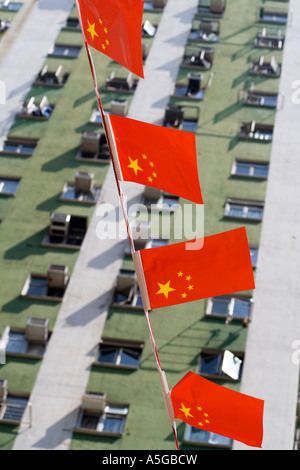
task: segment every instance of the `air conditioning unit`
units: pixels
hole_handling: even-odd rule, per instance
[[[7,379],[0,379],[0,403],[4,402],[6,400],[7,396]]]
[[[63,289],[67,286],[68,278],[68,267],[63,265],[53,265],[55,264],[48,266],[47,277],[47,283],[48,287]]]
[[[93,173],[85,172],[78,172],[76,173],[75,182],[75,190],[79,192],[83,192],[87,193],[92,192],[94,185],[94,175]]]
[[[99,148],[100,134],[97,134],[93,132],[84,132],[82,138],[81,148],[82,152],[96,154],[100,153],[99,152]]]
[[[104,410],[106,403],[106,394],[100,393],[87,393],[83,396],[82,401],[82,409],[92,411],[96,411],[100,412]]]
[[[47,342],[48,336],[48,330],[49,320],[47,319],[32,318],[28,318],[26,326],[25,334],[26,338],[29,342],[36,343],[40,343],[44,344]]]
[[[225,0],[211,0],[210,11],[213,13],[223,13],[223,12],[225,8]]]
[[[128,106],[128,102],[125,100],[112,100],[111,103],[111,114],[113,115],[117,115],[124,116],[127,114]]]
[[[50,236],[60,236],[64,237],[68,235],[69,228],[70,224],[71,216],[70,214],[52,213],[50,217],[50,227],[49,232]]]

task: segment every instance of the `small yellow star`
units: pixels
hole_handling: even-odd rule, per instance
[[[204,413],[204,416],[206,417],[210,416],[206,413]]]
[[[153,177],[157,178],[155,177],[157,177],[157,173],[154,172],[152,173]]]
[[[209,424],[211,422],[209,420],[205,420],[205,423]]]
[[[191,276],[186,276],[186,280],[189,281],[192,279]]]
[[[188,288],[190,291],[193,290],[193,286],[191,285],[189,285]]]
[[[134,171],[135,175],[137,175],[138,171],[143,171],[142,168],[139,167],[138,163],[138,159],[134,160],[134,161],[129,157],[128,157],[130,161],[130,165],[129,163],[128,168],[132,168]]]
[[[173,291],[175,291],[176,290],[170,287],[170,282],[172,281],[168,281],[165,285],[158,283],[160,290],[155,294],[164,294],[167,299],[169,294],[169,293]]]
[[[95,22],[94,24],[90,24],[89,20],[88,22],[89,28],[87,30],[91,35],[93,42],[94,40],[94,36],[99,37],[96,31],[95,30]]]
[[[99,19],[99,22],[102,26],[103,21],[102,23],[102,19]]]
[[[109,44],[109,40],[107,38],[105,41],[108,46]]]
[[[153,167],[154,167],[154,163],[152,162],[150,162],[150,166]]]
[[[178,277],[182,277],[183,275],[184,274],[180,271],[178,274]]]
[[[104,28],[104,33],[107,34],[108,32],[107,28]]]
[[[184,293],[180,295],[183,297],[181,298],[186,298],[188,296],[186,295],[188,294]]]
[[[105,44],[102,44],[102,49],[105,50],[106,48]]]
[[[190,413],[190,409],[192,408],[186,408],[182,403],[181,407],[182,405],[182,408],[180,408],[180,412],[181,410],[185,415],[186,418],[190,417],[194,418],[193,417]]]
[[[145,154],[144,154],[142,155],[143,159],[145,159],[146,161],[147,157]]]
[[[202,407],[200,406],[196,408],[200,411],[202,411]]]
[[[154,180],[150,177],[148,177],[148,181],[152,183],[153,181]]]
[[[204,423],[200,422],[197,424],[202,427],[204,425],[202,424]]]

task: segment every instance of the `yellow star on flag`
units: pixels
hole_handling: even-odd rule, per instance
[[[89,28],[87,30],[91,35],[93,42],[94,40],[94,36],[99,37],[96,31],[95,30],[95,22],[94,24],[90,24],[90,23],[88,20]]]
[[[190,413],[191,408],[186,408],[182,402],[182,408],[180,408],[180,412],[181,411],[184,413],[186,418],[190,417],[193,418],[193,417]]]
[[[137,158],[134,162],[130,157],[128,157],[130,161],[130,165],[129,163],[128,168],[132,168],[134,170],[135,174],[136,176],[138,172],[139,171],[143,171],[142,168],[140,168],[138,164],[138,160]]]
[[[169,294],[169,293],[173,291],[175,291],[176,290],[170,287],[170,282],[172,281],[168,281],[166,284],[162,284],[158,283],[160,290],[155,294],[164,294],[167,299]]]
[[[183,275],[184,274],[180,271],[178,274],[178,277],[182,277]]]

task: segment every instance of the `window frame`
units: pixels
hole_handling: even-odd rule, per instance
[[[220,436],[220,438],[226,440],[228,439],[229,443],[228,444],[216,443],[208,439],[206,440],[200,441],[193,439],[192,438],[192,431],[193,427],[191,425],[187,424],[186,423],[184,433],[183,442],[184,444],[202,447],[210,447],[224,449],[231,449],[233,444],[233,440],[224,436]],[[199,429],[199,432],[203,432],[206,433],[211,436],[215,436],[217,437],[220,435],[208,431]],[[197,429],[198,432],[198,428],[194,428]]]
[[[9,197],[15,197],[19,186],[21,181],[21,177],[13,176],[0,175],[0,196]],[[4,191],[2,191],[2,186],[3,188],[5,187],[5,183],[9,182],[9,181],[17,183],[16,188],[14,192]]]
[[[46,274],[31,272],[27,277],[23,288],[21,294],[22,297],[29,299],[46,301],[51,302],[62,302],[68,283],[65,288],[66,289],[61,289],[62,292],[62,297],[56,296],[47,295],[47,282],[46,285],[46,295],[28,294],[31,279],[38,279],[47,281],[47,276]],[[60,289],[55,289],[59,292]]]
[[[39,141],[39,139],[33,139],[18,137],[6,137],[2,148],[0,151],[1,154],[9,155],[14,156],[20,156],[29,157],[33,155],[35,151]],[[6,145],[10,145],[14,147],[17,147],[17,151],[13,151],[5,148]],[[23,147],[32,148],[32,152],[25,151],[21,151]]]
[[[233,295],[226,295],[222,296],[211,297],[207,300],[206,311],[205,315],[209,318],[224,319],[222,320],[229,318],[233,321],[242,322],[246,319],[250,319],[252,311],[253,301],[252,297],[244,295],[243,296]],[[249,302],[249,314],[245,317],[234,315],[234,304],[236,301]],[[213,313],[213,306],[214,302],[218,302],[218,300],[221,304],[223,299],[225,305],[228,298],[228,304],[227,313],[223,315],[224,314],[218,313]]]
[[[123,436],[126,424],[126,419],[129,412],[129,405],[127,404],[121,405],[123,404],[106,403],[103,411],[99,412],[87,410],[81,407],[78,418],[76,428],[75,426],[74,432],[99,436],[112,437],[121,437]],[[104,430],[105,424],[105,419],[111,416],[114,416],[119,419],[122,423],[122,430],[119,432],[111,432]],[[81,423],[85,416],[89,416],[93,417],[98,418],[96,428],[87,428],[81,427]],[[113,411],[113,409],[117,410],[119,408],[120,412]]]
[[[226,202],[225,207],[224,213],[224,217],[230,219],[245,220],[255,222],[260,222],[263,220],[264,210],[264,202],[260,201],[241,200],[229,198]],[[261,217],[248,217],[249,208],[261,209]],[[231,206],[242,207],[242,215],[236,215],[230,214]]]
[[[242,178],[247,178],[264,180],[268,179],[269,164],[270,163],[266,161],[262,162],[258,162],[253,160],[248,160],[240,159],[236,158],[234,162],[232,167],[231,174],[232,176]],[[266,176],[259,175],[255,175],[255,167],[259,167],[260,166],[268,166],[267,172]],[[249,174],[237,173],[237,166],[240,164],[249,166]]]
[[[144,343],[131,340],[127,340],[112,338],[102,338],[99,344],[99,347],[97,351],[97,358],[93,364],[97,366],[119,369],[132,370],[137,370],[139,367],[140,361],[144,346]],[[137,365],[131,365],[121,364],[122,352],[127,350],[139,353],[139,356],[137,360]],[[107,347],[111,347],[112,349],[116,349],[114,360],[113,362],[102,362],[99,357],[101,350],[101,346]]]

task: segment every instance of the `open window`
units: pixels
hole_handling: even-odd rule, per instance
[[[272,33],[268,33],[266,28],[263,28],[262,32],[257,34],[256,38],[254,43],[256,47],[273,49],[282,50],[284,45],[284,37],[281,30],[277,30],[277,34]]]
[[[259,11],[259,21],[265,23],[278,24],[282,25],[286,25],[287,21],[288,15],[286,12],[273,10],[263,7],[261,7]]]
[[[49,266],[46,274],[36,273],[30,273],[27,278],[21,294],[24,297],[31,299],[42,300],[56,302],[61,302],[64,296],[69,280],[68,271],[68,267],[63,265],[55,265],[53,264]]]
[[[15,196],[21,180],[21,178],[12,177],[8,176],[0,176],[0,196]]]
[[[106,138],[105,133],[84,132],[82,136],[80,149],[78,153],[75,158],[76,160],[97,163],[110,163],[110,153],[108,143]]]
[[[68,214],[56,213],[52,213],[50,217],[50,226],[42,242],[42,246],[69,249],[80,249],[87,231],[88,223],[87,217]]]
[[[222,17],[225,11],[226,5],[226,0],[199,0],[197,14],[203,16]]]
[[[214,49],[210,47],[199,47],[187,45],[185,49],[183,60],[181,64],[182,67],[187,68],[201,70],[205,71],[211,69],[213,63],[214,53]]]
[[[134,93],[135,90],[138,82],[138,79],[134,79],[132,73],[128,73],[127,77],[116,76],[116,73],[113,71],[110,76],[106,79],[105,88],[108,91],[120,92],[125,93]]]
[[[280,76],[281,72],[281,64],[277,63],[277,62],[274,56],[272,57],[270,62],[266,61],[265,62],[264,56],[261,56],[259,60],[260,61],[254,61],[251,63],[250,72],[253,75],[262,76],[266,76],[272,78],[277,78]]]
[[[132,275],[119,274],[112,304],[115,306],[127,308],[142,308],[143,306],[141,295],[137,281],[136,277],[130,276]]]
[[[45,120],[49,119],[54,109],[54,104],[50,104],[46,96],[44,96],[41,102],[37,103],[34,96],[29,101],[24,104],[20,112],[17,116],[21,118],[25,118],[41,120]]]
[[[192,28],[188,37],[188,41],[193,42],[214,43],[218,41],[220,32],[220,23],[217,21],[202,19],[194,19],[192,24]]]
[[[179,82],[175,84],[174,95],[172,95],[176,98],[187,99],[198,101],[203,100],[206,88],[203,85],[203,75],[200,73],[189,73],[187,76],[187,83],[181,83]]]
[[[88,392],[83,396],[82,403],[79,415],[77,425],[73,431],[88,434],[101,435],[109,437],[121,437],[123,433],[127,416],[129,409],[128,405],[115,404],[106,402],[106,394],[92,392]]]
[[[2,148],[0,149],[0,153],[15,156],[31,156],[34,152],[38,143],[38,139],[27,138],[21,137],[7,137],[3,144]]]
[[[200,353],[199,358],[198,372],[201,376],[208,377],[216,379],[235,380],[241,380],[243,366],[244,354],[243,352],[231,352],[217,349],[203,348]]]
[[[59,65],[57,69],[52,71],[48,69],[48,65],[45,65],[44,67],[38,75],[34,84],[37,85],[47,86],[54,87],[61,87],[65,85],[69,77],[69,74],[64,72],[63,67],[62,65]]]
[[[195,106],[196,107],[190,106],[167,106],[165,113],[164,121],[163,123],[164,127],[178,129],[190,132],[195,132],[197,128],[199,119],[199,108]]]
[[[134,341],[117,339],[107,338],[103,338],[100,343],[97,358],[94,364],[100,366],[120,368],[133,370],[138,368],[140,360],[144,345],[144,343]]]
[[[94,173],[86,172],[76,172],[75,182],[67,182],[64,184],[60,198],[60,200],[74,202],[90,204],[95,204],[100,197],[101,189],[100,185],[95,184],[94,179]]]
[[[228,218],[243,219],[251,221],[261,221],[263,217],[264,207],[264,202],[259,201],[245,200],[229,198],[226,203],[224,216]]]
[[[241,124],[239,134],[239,139],[258,142],[266,143],[270,143],[273,138],[273,134],[274,126],[268,124],[256,123],[256,120],[251,122],[245,122]]]
[[[5,349],[6,356],[21,357],[40,359],[44,356],[49,338],[50,338],[49,327],[49,319],[33,318],[28,318],[26,328],[22,328],[6,327],[3,333],[1,341],[3,346]]]
[[[74,59],[78,57],[81,51],[82,47],[83,46],[77,46],[57,43],[54,46],[49,52],[49,56],[59,57],[64,58],[69,58]]]
[[[18,394],[13,392],[8,389],[8,383],[7,379],[0,379],[0,423],[3,424],[19,425],[21,422],[27,406],[28,404],[28,395]]]
[[[255,106],[265,108],[276,108],[277,106],[278,98],[278,94],[269,92],[254,90],[255,89],[251,89],[247,91],[246,91],[244,99],[244,104],[248,106]]]

